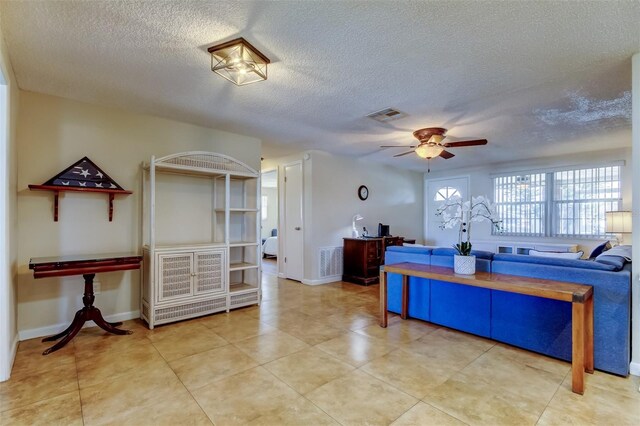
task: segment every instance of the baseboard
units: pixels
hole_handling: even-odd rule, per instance
[[[19,331],[18,336],[19,341],[22,341],[40,337],[52,335],[63,331],[70,323],[61,323],[59,324],[37,328],[23,330]],[[105,319],[110,322],[126,321],[132,319],[140,318],[140,310],[131,311],[105,316]],[[84,324],[83,328],[96,326],[92,320]]]
[[[631,362],[630,365],[630,373],[631,375],[640,376],[640,362]]]
[[[338,282],[342,280],[342,275],[335,275],[327,277],[321,279],[313,280],[308,280],[304,279],[301,281],[303,284],[310,285],[320,285],[334,282]]]
[[[286,279],[285,278],[285,274],[281,272],[277,274],[278,278]]]

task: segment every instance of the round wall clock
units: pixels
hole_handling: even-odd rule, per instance
[[[363,201],[367,199],[369,195],[369,191],[367,187],[365,185],[361,185],[358,189],[358,197]]]

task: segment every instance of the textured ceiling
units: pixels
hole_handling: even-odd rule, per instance
[[[488,138],[488,146],[456,149],[454,159],[432,161],[431,170],[630,145],[630,56],[640,50],[640,1],[593,2],[514,2],[436,1],[402,2],[380,1],[209,2],[197,1],[143,2],[91,1],[21,2],[5,1],[0,2],[2,26],[18,82],[22,89],[172,118],[262,138],[266,157],[306,148],[356,156],[416,170],[426,170],[425,162],[412,156],[390,158],[398,149],[379,150],[378,145],[412,143],[411,130],[435,125],[449,128],[450,138]],[[207,46],[239,36],[246,38],[272,60],[268,81],[238,88],[211,72]],[[410,114],[405,118],[384,125],[363,117],[367,114],[390,106]]]

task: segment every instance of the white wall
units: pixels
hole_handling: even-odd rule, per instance
[[[3,151],[0,155],[0,170],[2,174],[0,178],[0,211],[0,217],[2,221],[0,225],[0,333],[0,381],[8,379],[17,347],[18,336],[17,329],[17,260],[18,256],[17,241],[17,210],[16,193],[17,171],[17,142],[16,133],[20,92],[18,88],[2,33],[0,27],[0,68],[4,80],[2,89],[8,101],[8,107],[2,112],[4,116],[0,120],[0,131],[2,131],[0,147]]]
[[[508,172],[514,172],[567,166],[596,165],[614,161],[623,160],[626,164],[622,169],[623,201],[623,209],[630,209],[632,196],[632,173],[631,148],[607,151],[583,153],[574,155],[535,159],[504,164],[497,164],[462,170],[458,169],[448,172],[433,172],[425,175],[425,180],[466,175],[470,176],[470,194],[474,196],[486,195],[493,200],[493,189],[491,175]],[[486,222],[474,224],[472,240],[511,241],[543,241],[551,243],[575,243],[588,255],[594,247],[601,243],[601,239],[547,238],[496,236],[491,235],[491,226]],[[432,220],[432,212],[426,212],[429,225],[425,227],[425,233],[424,237],[427,244],[449,247],[457,241],[457,232],[452,231],[447,238],[433,238],[428,231],[440,223],[436,220]],[[613,137],[623,138],[630,144],[631,138],[629,130],[610,135]]]
[[[343,245],[343,238],[351,236],[351,223],[353,215],[360,214],[365,218],[357,224],[360,229],[364,226],[374,235],[377,231],[378,222],[390,225],[391,234],[420,240],[423,233],[423,189],[422,174],[387,166],[378,165],[355,158],[338,156],[319,151],[310,151],[297,155],[275,160],[264,160],[263,169],[284,164],[296,160],[302,160],[304,169],[305,211],[305,282],[312,284],[321,283],[318,258],[319,249],[323,247],[338,247]],[[362,202],[357,195],[357,190],[360,185],[366,185],[369,190],[369,198]],[[308,153],[308,160],[303,155]]]
[[[20,214],[18,222],[18,261],[19,267],[18,322],[21,338],[47,334],[67,325],[81,306],[82,276],[34,280],[28,266],[29,258],[80,253],[141,252],[141,162],[149,162],[151,155],[162,156],[178,152],[197,150],[220,152],[234,157],[256,169],[260,168],[260,140],[216,130],[150,116],[134,114],[36,93],[22,92],[18,125],[18,207]],[[123,187],[134,192],[131,196],[115,196],[113,222],[108,222],[107,197],[101,194],[66,193],[60,197],[59,223],[54,222],[52,212],[53,196],[50,192],[28,191],[27,184],[41,184],[86,155]],[[96,298],[96,304],[106,316],[125,317],[137,316],[139,305],[139,271],[98,274],[102,292]],[[207,223],[202,229],[195,222],[182,221],[177,226],[192,234],[211,225]]]

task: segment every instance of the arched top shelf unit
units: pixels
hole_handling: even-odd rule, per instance
[[[223,154],[201,151],[191,151],[173,154],[158,158],[154,156],[143,167],[142,237],[144,262],[141,291],[141,314],[151,328],[157,325],[260,303],[261,298],[260,191],[260,173],[241,161]]]
[[[191,151],[168,155],[157,159],[152,157],[152,164],[157,171],[163,171],[175,173],[208,175],[212,176],[229,175],[235,177],[255,178],[259,176],[259,172],[238,160],[223,154],[201,151]],[[149,165],[145,165],[145,169],[149,169]]]

